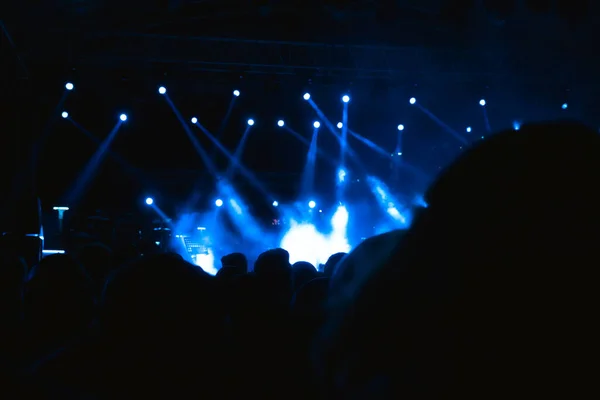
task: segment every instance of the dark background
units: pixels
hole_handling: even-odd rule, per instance
[[[69,80],[77,85],[64,104],[73,119],[100,139],[106,136],[122,111],[130,116],[111,149],[144,176],[124,173],[123,164],[107,158],[85,197],[82,207],[131,208],[147,195],[161,196],[173,203],[184,201],[193,192],[213,193],[212,181],[175,117],[156,89],[163,84],[186,118],[196,116],[210,131],[217,131],[229,105],[233,88],[242,91],[221,139],[230,150],[236,147],[249,116],[256,120],[243,160],[281,198],[293,198],[307,152],[294,138],[275,128],[279,118],[308,138],[315,115],[301,97],[306,90],[335,124],[341,117],[340,95],[350,92],[350,127],[391,152],[395,146],[398,123],[405,124],[404,160],[424,172],[423,186],[461,151],[460,144],[407,101],[412,95],[459,133],[471,125],[474,131],[467,140],[476,141],[485,128],[479,98],[487,99],[490,122],[494,131],[511,127],[514,120],[531,121],[560,118],[576,118],[598,127],[598,57],[595,47],[600,6],[587,0],[553,1],[531,0],[500,1],[436,0],[416,1],[159,1],[68,0],[47,2],[2,2],[2,100],[1,129],[5,211],[28,194],[39,194],[45,208],[58,203],[98,145],[58,115],[57,105]],[[352,142],[370,173],[385,177],[390,163],[356,142]],[[47,140],[42,152],[36,181],[27,172],[33,143],[46,134]],[[331,189],[335,171],[325,164],[319,166],[319,190]],[[338,150],[334,140],[323,131],[320,147],[336,158]],[[210,142],[197,132],[205,148],[212,152]],[[227,159],[218,156],[217,165],[224,170]],[[563,111],[559,105],[568,101],[570,109]]]

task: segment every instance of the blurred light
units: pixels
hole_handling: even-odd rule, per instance
[[[316,206],[316,202],[311,200],[312,201],[309,201],[308,205],[310,209],[314,209]]]
[[[235,97],[239,97],[240,96],[240,92],[239,90],[235,90],[234,89],[233,94]]]
[[[402,155],[402,152],[398,152],[397,155],[400,156]]]
[[[223,200],[219,199],[218,198],[215,202],[215,205],[218,207],[222,207],[223,205]]]
[[[192,124],[196,124],[198,121],[199,120],[195,117],[194,116],[191,120]]]
[[[513,129],[516,131],[520,130],[521,125],[519,121],[514,121],[513,124]]]
[[[279,205],[278,201],[273,201],[272,205],[274,206],[272,207],[278,207]]]
[[[69,207],[63,206],[57,206],[53,207],[53,210],[60,211],[68,211],[69,209]]]
[[[68,118],[69,115],[68,112],[64,111],[66,112],[62,112],[61,116],[65,119]]]
[[[466,130],[467,133],[471,133],[472,132],[472,128],[471,127],[467,127]]]
[[[277,123],[277,124],[279,127],[283,127],[285,124],[283,120],[279,120]]]
[[[128,118],[126,114],[121,114],[120,116],[120,120],[124,122],[127,121]]]
[[[484,139],[484,136],[481,136],[481,139]]]
[[[148,197],[149,198],[146,198],[145,202],[147,205],[151,205],[155,202],[154,201],[152,198]]]
[[[321,125],[319,121],[315,121],[313,124],[314,128],[318,129],[318,127],[319,129]]]
[[[568,103],[563,103],[565,104],[561,104],[563,105],[561,106],[563,110],[569,109],[568,108]]]
[[[397,128],[399,131],[403,131],[405,129],[404,125],[400,124],[400,126],[399,124]]]
[[[164,95],[166,94],[167,90],[166,88],[161,86],[158,90],[159,94]]]
[[[484,106],[486,105],[486,101],[483,99],[481,99],[479,103],[481,105],[479,106]]]
[[[346,175],[346,171],[342,168],[338,170],[338,181],[341,183],[345,181]]]
[[[304,100],[307,100],[307,102],[310,98],[311,97],[309,93],[305,93],[303,96]]]
[[[337,128],[340,129],[344,128],[343,127],[343,123],[342,122],[338,122],[337,124]]]
[[[342,98],[342,100],[344,103],[348,103],[350,101],[350,97],[348,95],[344,95]]]
[[[254,121],[253,119],[249,119],[247,122],[247,123],[249,126],[253,126],[255,122]]]
[[[416,102],[416,98],[412,97],[414,98],[412,98],[409,100],[410,104],[413,104],[413,106]]]
[[[65,86],[66,90],[72,91],[74,89],[74,85],[73,84],[69,82],[68,84],[67,82]]]

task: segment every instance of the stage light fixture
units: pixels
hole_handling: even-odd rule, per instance
[[[350,97],[348,95],[344,95],[342,98],[342,100],[344,103],[348,103],[350,101]]]
[[[519,121],[513,121],[513,129],[516,131],[520,130],[521,124]]]
[[[399,126],[398,124],[398,128],[397,126],[398,131],[403,131],[405,129],[404,125],[400,124]]]
[[[164,95],[166,94],[167,90],[165,87],[161,86],[158,90],[159,94]]]
[[[218,198],[215,202],[215,205],[218,207],[222,207],[223,205],[223,200],[219,199]]]
[[[342,122],[338,122],[337,124],[337,128],[340,129],[344,128],[343,127],[343,123]]]
[[[303,96],[304,100],[308,101],[311,97],[312,96],[308,93],[305,93]]]
[[[467,127],[466,130],[467,133],[471,133],[472,132],[472,128],[471,127]]]
[[[481,107],[482,105],[482,107],[485,106],[486,106],[486,100],[482,99],[481,99],[479,103]]]
[[[279,120],[277,123],[277,124],[279,127],[283,127],[285,124],[283,120]]]
[[[565,104],[562,104],[561,108],[564,110],[568,109],[568,103],[563,103]]]
[[[278,201],[273,201],[272,206],[274,207],[278,207],[279,205]]]
[[[309,201],[308,205],[310,209],[314,209],[316,206],[316,202],[312,200],[310,201]]]
[[[194,116],[191,120],[192,125],[193,124],[197,124],[198,123],[198,119],[195,117]]]
[[[321,125],[319,121],[315,121],[313,124],[314,128],[318,129],[318,127],[319,129]]]
[[[66,90],[71,91],[74,89],[74,84],[69,82],[68,84],[67,82],[65,86]]]
[[[154,202],[153,198],[149,197],[147,199],[146,197],[145,203],[150,206],[151,204],[152,206]]]
[[[416,102],[416,98],[413,97],[409,100],[410,104],[414,105]]]
[[[240,96],[240,92],[239,90],[235,90],[234,89],[233,94],[235,97],[239,97]]]
[[[69,116],[68,112],[64,111],[66,112],[62,112],[62,113],[61,115],[63,119],[69,118],[67,117]]]
[[[249,119],[247,122],[247,123],[249,126],[253,126],[255,123],[256,122],[252,119]]]
[[[120,120],[123,122],[127,121],[128,117],[126,114],[121,114],[120,116]]]

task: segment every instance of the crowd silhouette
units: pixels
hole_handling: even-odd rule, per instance
[[[425,196],[428,207],[418,210],[410,229],[369,238],[349,254],[333,254],[321,273],[307,261],[290,264],[288,251],[276,248],[263,253],[252,263],[240,252],[222,257],[222,267],[214,278],[175,254],[139,254],[114,251],[99,242],[86,244],[68,254],[50,255],[36,265],[27,265],[19,255],[7,248],[2,255],[0,271],[0,365],[2,398],[65,399],[152,398],[375,399],[398,398],[524,398],[553,396],[594,397],[599,331],[595,318],[598,304],[598,252],[600,244],[600,136],[583,125],[567,122],[523,126],[520,131],[500,132],[473,146],[442,172]]]

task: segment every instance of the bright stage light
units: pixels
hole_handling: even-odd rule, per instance
[[[308,101],[311,97],[312,96],[308,93],[305,93],[303,96],[304,100]]]
[[[400,152],[397,153],[398,156],[402,156],[402,153]]]
[[[167,90],[166,88],[161,86],[158,90],[159,94],[164,95],[166,94]]]
[[[68,112],[64,111],[66,112],[62,112],[61,116],[65,119],[68,118],[69,115]]]
[[[199,120],[195,117],[194,116],[191,120],[192,125],[193,124],[196,124],[198,121]]]
[[[405,129],[404,125],[400,124],[400,126],[399,124],[397,128],[399,131],[403,131]]]
[[[121,114],[120,116],[120,120],[123,122],[127,121],[128,118],[126,114]]]
[[[253,126],[255,122],[253,119],[249,119],[247,122],[247,123],[249,126]]]
[[[350,97],[348,95],[344,95],[342,98],[342,100],[344,103],[348,103],[350,101]]]
[[[472,128],[471,127],[467,127],[466,130],[467,133],[471,133],[472,132]]]
[[[240,92],[239,90],[235,90],[234,89],[233,94],[235,97],[239,97],[240,96]]]
[[[73,84],[69,82],[68,84],[67,82],[65,86],[66,90],[71,91],[74,89],[74,84]]]
[[[565,104],[562,104],[561,108],[564,110],[568,109],[568,103],[563,103]]]
[[[218,207],[222,207],[223,205],[223,200],[219,199],[218,198],[215,202],[215,205]]]
[[[285,124],[283,120],[279,120],[277,123],[277,124],[279,127],[283,127]]]
[[[342,122],[338,122],[337,127],[338,129],[342,129],[343,128],[343,124]]]
[[[343,168],[339,168],[337,176],[338,176],[338,182],[341,183],[345,181],[346,176],[346,172]]]
[[[479,103],[482,107],[486,105],[486,101],[483,99],[481,99]]]
[[[274,207],[278,207],[279,205],[278,201],[273,201],[272,206]]]
[[[153,205],[154,201],[153,198],[149,197],[147,199],[146,197],[145,203],[148,205]]]
[[[521,125],[519,121],[514,121],[513,124],[513,129],[516,131],[520,130]]]
[[[412,97],[414,98],[412,98],[409,100],[410,104],[414,105],[416,102],[416,98]]]
[[[316,202],[311,200],[312,201],[309,201],[308,205],[310,209],[314,209],[316,206]]]
[[[319,121],[315,121],[313,124],[314,128],[318,129],[318,127],[319,129],[321,125]]]

